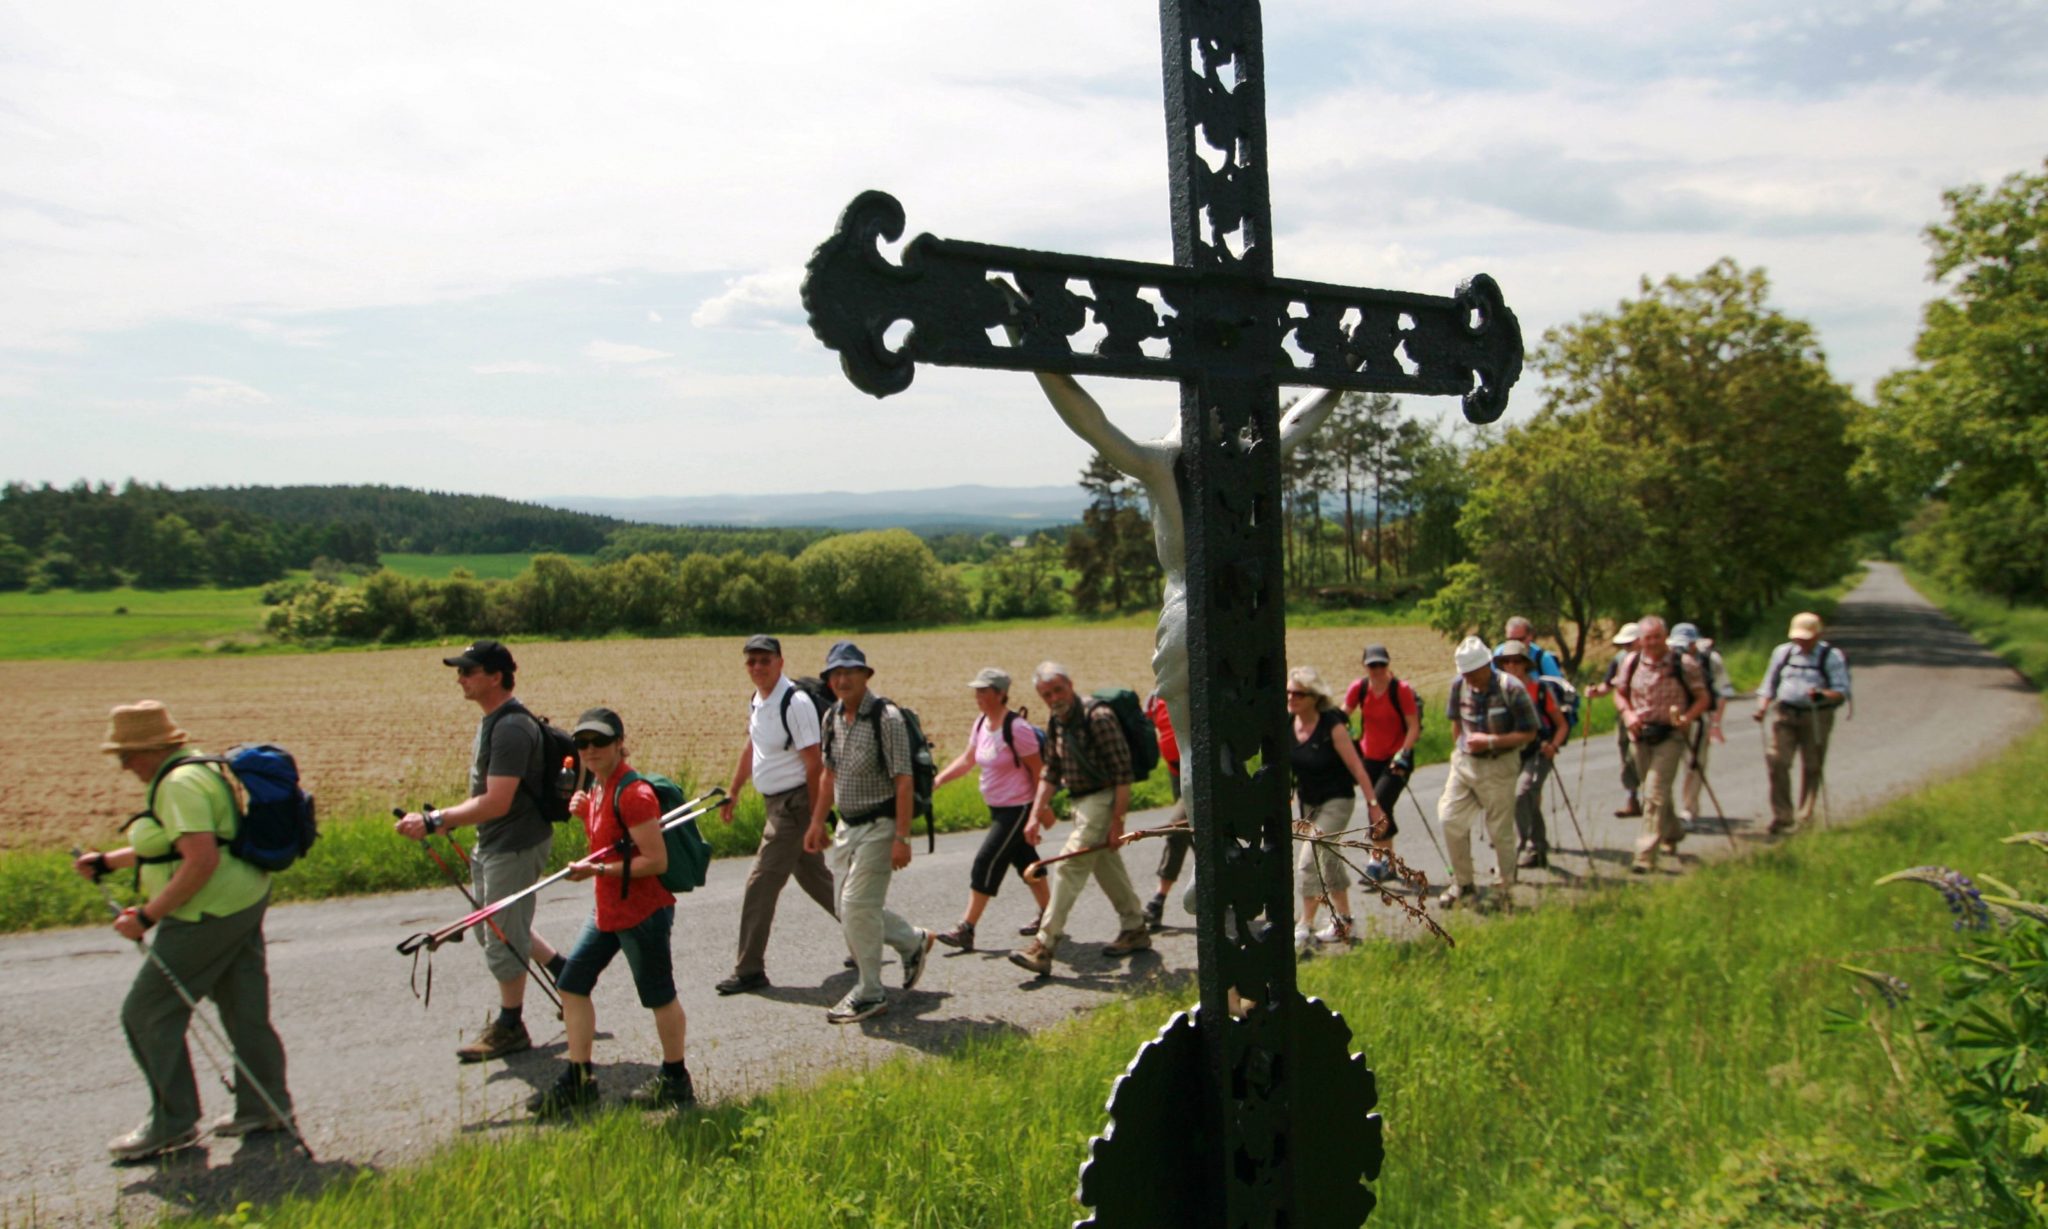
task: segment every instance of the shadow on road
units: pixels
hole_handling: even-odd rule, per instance
[[[338,1181],[345,1182],[375,1168],[345,1161],[310,1161],[286,1133],[267,1133],[243,1139],[238,1146],[218,1139],[173,1154],[141,1170],[137,1179],[122,1186],[123,1198],[147,1193],[170,1207],[209,1217],[232,1214],[243,1201],[263,1205],[291,1195],[313,1196]],[[209,1167],[209,1145],[213,1148],[236,1147],[228,1164]]]

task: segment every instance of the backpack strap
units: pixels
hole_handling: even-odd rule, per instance
[[[619,897],[623,901],[629,897],[631,884],[630,864],[636,848],[620,807],[624,790],[632,784],[645,780],[637,771],[629,769],[620,779],[613,791],[612,799],[613,815],[620,831],[620,839],[615,847],[621,855],[625,870],[620,879]]]
[[[787,687],[780,702],[779,711],[780,720],[785,733],[785,750],[793,750],[793,733],[790,726],[788,714],[796,692],[795,686],[792,682]]]
[[[1013,728],[1017,715],[1014,711],[1005,713],[1002,728],[1002,739],[1012,754],[1015,765],[1022,768],[1021,756],[1016,749]]]

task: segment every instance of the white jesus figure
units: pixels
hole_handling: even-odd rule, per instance
[[[1158,559],[1164,575],[1163,597],[1152,660],[1156,690],[1164,697],[1175,731],[1190,732],[1187,709],[1189,686],[1185,537],[1184,516],[1173,468],[1181,447],[1178,420],[1164,438],[1140,444],[1110,422],[1098,403],[1068,375],[1035,373],[1042,390],[1067,426],[1119,471],[1142,484],[1148,499]],[[1342,390],[1327,390],[1285,413],[1278,430],[1283,457],[1318,427],[1342,398]],[[1183,784],[1192,758],[1183,757]]]

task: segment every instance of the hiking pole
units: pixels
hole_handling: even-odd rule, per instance
[[[411,955],[424,948],[431,951],[461,932],[484,922],[502,910],[531,896],[568,876],[573,868],[573,863],[545,877],[525,889],[487,905],[435,931],[411,935],[396,945],[399,954]],[[710,811],[725,794],[723,787],[715,787],[704,795],[684,803],[660,817],[659,823],[664,831],[673,826],[696,819]]]
[[[283,1111],[268,1089],[257,1079],[219,1026],[199,1010],[198,1002],[151,944],[137,938],[135,945],[148,963],[153,964],[187,1008],[189,1013],[228,1055],[240,1079],[256,1092],[277,1123],[287,1130],[310,1163],[316,1159],[292,1116]],[[236,1091],[212,1050],[202,1041],[200,1046],[224,1087],[233,1095]],[[104,884],[96,877],[94,882],[111,914],[118,919],[124,911]],[[81,849],[73,846],[72,855],[75,860],[84,856]]]
[[[1689,768],[1700,780],[1722,821],[1724,833],[1733,851],[1739,852],[1739,846],[1732,834],[1732,825],[1712,785],[1711,780],[1700,760],[1700,744],[1688,736],[1686,743],[1689,757]],[[1705,725],[1698,725],[1698,737],[1702,742],[1708,736]]]
[[[453,868],[433,849],[430,838],[423,838],[419,843],[421,847],[441,870],[450,883],[460,892],[473,909],[482,908],[481,904]],[[545,976],[529,950],[524,963],[534,982],[555,1007],[558,1019],[562,1018],[562,1005],[550,977]],[[509,949],[514,947],[495,920],[487,920],[492,932]],[[460,858],[468,865],[468,857],[461,844],[449,836],[448,841],[457,851]],[[394,817],[403,818],[405,813],[402,807],[392,807]],[[422,813],[433,808],[429,805],[422,804]]]
[[[1602,881],[1592,847],[1585,834],[1578,817],[1569,792],[1564,788],[1560,775],[1552,773],[1552,781],[1556,788],[1559,798],[1563,801],[1576,833],[1581,842],[1582,850],[1588,861],[1589,874],[1596,884]]]
[[[1120,837],[1070,852],[1039,860],[1026,867],[1022,873],[1024,878],[1032,882],[1045,879],[1047,867],[1074,858],[1115,849],[1134,841],[1176,833],[1193,831],[1188,823],[1184,822],[1134,830],[1125,833]]]
[[[1412,788],[1404,788],[1403,794],[1409,797],[1412,805],[1423,822],[1424,829],[1437,853],[1443,861],[1447,874],[1453,874],[1453,869],[1444,846],[1438,838],[1425,810],[1416,799]]]

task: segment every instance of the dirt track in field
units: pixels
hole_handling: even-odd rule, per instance
[[[0,662],[0,695],[8,696],[12,719],[0,729],[0,762],[39,765],[39,771],[0,774],[0,850],[68,846],[81,838],[104,842],[139,805],[137,786],[98,751],[111,706],[144,698],[160,699],[200,745],[215,752],[245,740],[280,743],[290,749],[327,813],[380,814],[390,806],[446,797],[464,781],[477,711],[463,702],[443,658],[459,648],[114,663]],[[518,694],[530,707],[566,726],[585,707],[608,704],[627,720],[636,762],[662,772],[690,765],[723,780],[738,746],[748,684],[740,664],[741,637],[517,644]],[[1150,628],[1019,628],[993,632],[900,633],[859,638],[876,669],[875,689],[916,709],[944,752],[956,753],[975,714],[968,682],[983,665],[1000,665],[1018,679],[1019,700],[1030,699],[1029,672],[1043,658],[1062,660],[1085,687],[1129,686],[1142,695],[1149,691]],[[1350,679],[1365,639],[1388,642],[1397,663],[1434,664],[1448,654],[1442,639],[1424,628],[1301,630],[1289,636],[1293,664],[1315,664],[1332,680]],[[831,642],[822,637],[789,637],[783,647],[795,673],[816,673]],[[63,781],[64,808],[49,807],[49,782]]]

